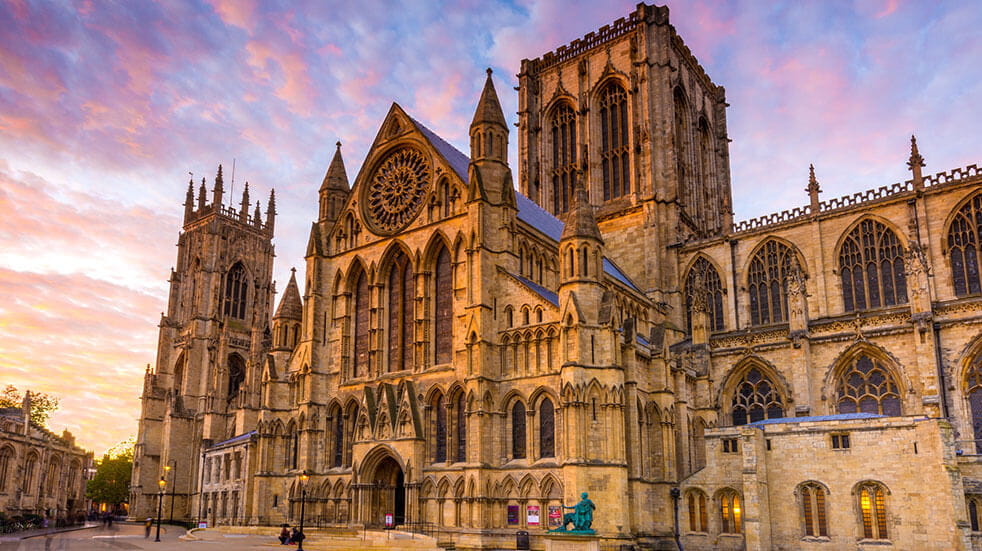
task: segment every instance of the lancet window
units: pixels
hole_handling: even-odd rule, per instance
[[[699,186],[702,191],[702,197],[700,203],[700,208],[703,213],[702,217],[707,231],[715,231],[719,229],[721,222],[719,218],[720,207],[718,190],[715,184],[713,165],[714,150],[708,123],[705,118],[700,118],[697,130],[698,138],[698,152]]]
[[[735,491],[727,490],[720,494],[720,510],[721,532],[736,534],[742,533],[742,514],[741,501],[739,496]]]
[[[555,457],[555,417],[553,404],[549,398],[544,398],[539,405],[539,430],[540,452],[539,457],[544,458],[548,458]]]
[[[456,451],[455,462],[466,462],[467,430],[466,403],[464,395],[462,391],[457,397],[454,408],[456,423],[455,427],[456,431],[455,437],[456,441]]]
[[[435,314],[434,319],[435,349],[435,360],[436,364],[450,363],[452,359],[452,317],[453,279],[451,259],[449,250],[442,246],[436,258],[434,279],[435,283],[434,296]]]
[[[975,440],[975,446],[978,453],[982,453],[982,355],[979,355],[972,363],[968,369],[966,383],[966,394],[967,394],[972,418],[973,436]]]
[[[782,322],[788,319],[787,287],[787,279],[791,274],[795,252],[788,246],[774,240],[769,240],[754,255],[749,267],[748,286],[752,325],[762,325]]]
[[[604,201],[628,194],[630,190],[629,148],[629,128],[627,116],[627,95],[623,87],[615,82],[610,82],[604,88],[600,97],[601,148],[600,155],[602,169]]]
[[[388,372],[413,369],[414,348],[414,309],[415,295],[413,271],[411,263],[406,255],[400,252],[393,260],[389,270],[388,285],[388,317],[389,333]]]
[[[235,354],[229,355],[228,366],[229,371],[228,375],[227,398],[230,400],[236,397],[245,379],[245,363],[241,356]]]
[[[689,532],[708,532],[707,511],[707,499],[704,492],[697,490],[691,490],[687,496],[687,503],[689,527]]]
[[[13,456],[13,451],[11,447],[7,446],[0,449],[0,492],[5,492],[9,477],[10,468]]]
[[[223,309],[224,315],[239,319],[245,319],[247,288],[247,279],[245,269],[241,263],[237,263],[227,272],[225,280],[224,303]]]
[[[720,331],[724,329],[723,307],[723,290],[719,274],[713,265],[705,258],[700,257],[693,265],[686,278],[686,299],[687,329],[691,332],[692,313],[695,307],[705,307],[710,319],[710,330],[715,331]]]
[[[850,365],[840,377],[837,387],[837,404],[839,413],[853,413],[857,412],[898,416],[902,414],[899,388],[893,376],[885,366],[866,355],[859,355]]]
[[[676,162],[676,174],[678,179],[679,193],[683,203],[683,207],[690,216],[696,207],[696,202],[691,181],[692,176],[690,154],[690,140],[691,130],[687,104],[682,90],[677,88],[674,93],[673,99],[674,105],[674,139]]]
[[[828,525],[826,507],[827,496],[825,490],[821,485],[814,483],[806,483],[799,486],[799,495],[801,500],[802,512],[802,516],[805,536],[828,536]]]
[[[359,271],[354,286],[353,316],[354,320],[354,348],[353,377],[360,377],[368,375],[369,369],[369,289],[367,276],[364,271]]]
[[[446,462],[447,458],[447,411],[445,401],[441,393],[433,398],[431,405],[433,413],[433,426],[434,430],[433,443],[433,462]]]
[[[957,211],[948,231],[947,242],[951,265],[953,285],[956,296],[964,296],[982,293],[982,284],[980,284],[980,247],[982,232],[982,194],[977,194]]]
[[[345,430],[344,421],[344,417],[339,407],[335,411],[331,420],[333,437],[333,441],[331,463],[331,467],[342,467],[344,464],[344,436]]]
[[[841,248],[839,258],[844,307],[846,311],[854,311],[906,303],[907,297],[903,249],[895,233],[885,225],[874,220],[865,219],[846,236]]]
[[[521,402],[516,401],[511,409],[511,433],[512,455],[512,459],[520,459],[526,457],[526,408]]]
[[[732,417],[734,425],[742,425],[768,419],[780,418],[784,416],[784,406],[783,401],[775,385],[758,368],[752,367],[745,375],[734,391],[732,406]]]
[[[554,109],[551,120],[552,170],[553,204],[553,210],[556,215],[567,212],[571,205],[572,191],[576,169],[576,148],[575,113],[570,105],[564,103],[559,105]]]
[[[859,497],[860,519],[863,531],[863,537],[869,539],[888,539],[885,492],[883,486],[875,482],[866,482],[861,485],[858,493]]]

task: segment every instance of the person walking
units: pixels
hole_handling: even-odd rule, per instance
[[[153,519],[150,517],[148,517],[145,522],[145,539],[149,538],[153,524]]]

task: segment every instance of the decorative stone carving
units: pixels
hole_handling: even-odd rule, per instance
[[[388,235],[399,232],[411,223],[419,213],[430,185],[432,171],[429,162],[421,152],[413,148],[404,147],[389,155],[376,170],[366,188],[365,195],[365,216],[376,232]]]

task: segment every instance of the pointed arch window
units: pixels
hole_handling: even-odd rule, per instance
[[[676,175],[678,179],[679,195],[682,199],[684,208],[691,217],[692,209],[696,208],[696,203],[691,184],[690,155],[690,138],[691,130],[687,104],[684,94],[680,88],[676,88],[673,96],[674,118],[674,141],[676,160]]]
[[[874,360],[866,355],[859,355],[840,376],[836,389],[837,395],[837,405],[839,413],[854,413],[858,412],[896,416],[902,415],[902,411],[899,388],[891,372],[880,362]]]
[[[30,452],[25,463],[24,478],[24,493],[28,495],[34,495],[34,490],[35,475],[37,469],[38,457],[36,453]]]
[[[628,194],[630,190],[629,147],[629,129],[627,117],[627,95],[623,87],[618,83],[611,81],[604,87],[600,97],[601,146],[600,155],[602,171],[604,200],[609,200]]]
[[[723,306],[723,290],[720,277],[715,267],[705,258],[700,257],[693,265],[686,278],[686,298],[687,330],[691,332],[692,315],[694,306],[701,306],[700,301],[705,297],[705,307],[710,318],[710,330],[715,331],[722,331],[724,327]]]
[[[345,416],[345,423],[343,444],[344,448],[344,459],[343,466],[348,467],[352,465],[353,444],[356,440],[356,432],[360,409],[358,404],[351,404]]]
[[[434,462],[446,462],[447,458],[447,413],[445,401],[442,395],[438,395],[434,399],[432,406],[434,414]]]
[[[698,150],[697,154],[699,175],[699,186],[702,195],[699,202],[699,207],[702,212],[701,218],[704,222],[706,231],[715,232],[720,228],[721,221],[719,216],[720,208],[718,192],[714,179],[713,161],[714,151],[709,125],[705,118],[700,118],[697,128],[698,140]]]
[[[539,430],[540,452],[539,456],[542,458],[550,458],[555,457],[555,421],[554,408],[553,404],[549,398],[544,398],[539,405]]]
[[[246,368],[244,360],[237,354],[231,354],[228,360],[228,374],[227,399],[231,400],[237,396],[245,379]]]
[[[802,508],[802,516],[805,536],[809,536],[828,537],[828,525],[826,507],[827,496],[824,487],[815,483],[804,483],[799,488],[799,492]]]
[[[967,498],[967,505],[971,530],[974,532],[979,532],[982,525],[982,517],[979,516],[982,514],[982,499],[978,496],[971,496]]]
[[[389,270],[388,285],[388,309],[389,343],[388,371],[392,372],[412,369],[414,353],[414,306],[415,300],[414,277],[411,263],[406,255],[400,252],[393,260]]]
[[[342,467],[344,464],[344,434],[345,430],[344,423],[344,417],[339,407],[335,410],[332,421],[333,443],[331,467]]]
[[[732,417],[734,425],[742,425],[768,419],[774,419],[784,417],[784,406],[783,401],[775,385],[756,366],[746,372],[741,382],[735,387],[732,404]]]
[[[512,455],[512,459],[521,459],[526,457],[526,407],[520,402],[516,401],[511,409],[511,433]]]
[[[455,461],[460,462],[466,462],[467,427],[466,406],[465,395],[461,391],[458,395],[455,403],[454,410],[456,417],[456,423],[455,427],[456,431],[455,437],[456,443],[456,450]]]
[[[968,369],[966,381],[966,394],[968,398],[972,419],[973,435],[975,442],[977,453],[982,453],[982,355],[978,355],[974,360]]]
[[[299,433],[297,428],[293,426],[290,431],[288,441],[288,448],[287,452],[288,462],[288,467],[292,469],[298,469],[299,451]],[[228,475],[226,469],[226,478]]]
[[[687,498],[688,519],[689,523],[688,527],[690,532],[708,532],[707,511],[707,499],[704,492],[697,490],[693,490],[688,493]]]
[[[728,490],[720,493],[720,509],[721,531],[723,533],[738,534],[742,533],[742,510],[740,496],[734,491]]]
[[[360,377],[368,375],[369,367],[369,289],[367,276],[364,271],[359,271],[354,286],[355,291],[354,296],[354,362],[353,377]]]
[[[889,539],[887,525],[885,491],[883,486],[875,482],[867,482],[860,485],[858,493],[859,497],[860,519],[863,531],[863,537],[867,539]]]
[[[224,315],[239,319],[245,319],[246,311],[247,281],[246,273],[242,264],[237,262],[226,274],[224,296]]]
[[[750,302],[751,320],[752,325],[761,325],[785,322],[788,317],[787,290],[787,279],[792,271],[791,267],[795,253],[790,247],[774,240],[769,240],[756,253],[750,263],[748,277],[748,290]]]
[[[906,281],[903,249],[895,233],[885,225],[875,220],[865,219],[847,235],[840,250],[839,259],[844,307],[847,312],[907,303]]]
[[[555,108],[551,117],[552,173],[553,201],[553,214],[559,214],[567,212],[571,205],[571,201],[574,175],[576,170],[576,145],[575,114],[570,104],[562,103]]]
[[[452,359],[452,310],[453,290],[452,267],[449,250],[445,247],[441,247],[436,259],[435,270],[435,276],[434,303],[435,307],[434,318],[435,348],[435,358],[436,364],[443,364],[450,363]]]
[[[948,252],[950,259],[953,285],[956,296],[964,296],[982,293],[982,283],[980,283],[980,247],[982,232],[982,193],[976,195],[957,211],[948,230],[947,239]]]
[[[13,451],[11,447],[7,446],[0,449],[0,492],[5,492],[7,486],[13,455]]]

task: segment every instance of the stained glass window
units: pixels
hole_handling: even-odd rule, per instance
[[[435,346],[435,358],[436,364],[443,364],[451,362],[452,358],[451,352],[452,344],[452,301],[453,297],[452,280],[452,268],[449,251],[443,246],[437,256],[435,270],[435,287],[434,292],[435,312],[434,329],[436,341]]]
[[[686,278],[686,300],[687,328],[691,333],[692,310],[694,302],[699,292],[705,293],[707,311],[710,318],[710,330],[715,331],[720,331],[724,329],[723,307],[723,291],[721,281],[718,273],[714,266],[705,258],[700,257],[693,265]]]
[[[571,206],[573,180],[576,170],[576,144],[575,115],[571,106],[567,104],[561,104],[554,109],[551,120],[553,203],[553,214],[559,214],[567,212]]]
[[[802,508],[804,531],[806,536],[828,536],[827,518],[826,509],[826,496],[825,489],[817,484],[811,483],[800,486],[800,493]]]
[[[332,467],[343,467],[344,453],[344,418],[339,408],[335,411],[333,421],[333,448]]]
[[[629,127],[627,117],[627,93],[617,82],[610,82],[605,86],[600,98],[601,147],[600,152],[602,170],[604,201],[626,195],[630,190],[629,145]]]
[[[882,486],[873,482],[862,484],[859,493],[860,508],[864,539],[888,539],[885,503],[885,492]]]
[[[526,458],[526,410],[524,406],[521,402],[515,402],[511,411],[511,430],[512,458],[517,459]]]
[[[754,367],[749,370],[740,383],[735,389],[732,404],[732,416],[734,425],[742,425],[766,419],[780,418],[784,416],[784,408],[783,401],[775,386],[758,368]]]
[[[245,270],[241,263],[236,263],[229,271],[226,275],[224,299],[224,315],[239,319],[245,319],[247,287],[247,280]]]
[[[413,351],[414,303],[415,297],[412,266],[405,254],[400,253],[394,258],[390,268],[388,282],[389,356],[388,360],[389,371],[396,371],[412,369],[413,365]]]
[[[867,219],[862,221],[846,237],[840,250],[839,260],[844,306],[846,311],[853,311],[907,303],[906,280],[903,253],[903,249],[895,233],[883,224],[876,221]]]
[[[947,239],[948,251],[950,257],[954,291],[957,296],[963,296],[982,293],[982,286],[980,282],[979,251],[982,232],[982,194],[977,194],[964,205],[955,215],[950,226]]]
[[[358,275],[355,285],[354,308],[354,377],[360,377],[368,375],[369,367],[369,288],[366,274],[362,270]]]
[[[729,533],[738,534],[742,532],[742,512],[740,498],[736,493],[731,490],[723,492],[720,496],[720,506],[721,528],[721,533]]]
[[[708,532],[707,513],[707,500],[706,495],[702,492],[697,490],[693,490],[688,493],[687,500],[689,527],[689,531],[694,532]]]
[[[458,462],[466,462],[467,429],[466,406],[464,394],[461,392],[457,397],[455,406],[456,422],[456,456],[455,460]]]
[[[750,264],[748,278],[748,292],[750,301],[751,321],[752,325],[762,325],[786,321],[788,316],[787,293],[787,277],[790,275],[794,252],[791,248],[775,240],[769,240],[761,247],[754,256]]]
[[[892,375],[882,364],[865,355],[860,355],[855,359],[850,367],[842,374],[837,385],[837,402],[839,413],[854,413],[858,412],[898,416],[902,414],[899,389]]]
[[[966,390],[969,400],[972,418],[973,433],[977,453],[982,453],[982,356],[979,356],[973,361],[968,370]]]
[[[435,411],[435,416],[434,423],[435,427],[434,442],[434,462],[445,462],[447,459],[447,413],[445,401],[441,395],[435,399],[433,406]]]
[[[546,398],[540,403],[539,410],[539,428],[540,450],[540,457],[555,457],[555,438],[554,415],[554,407],[550,399]]]

